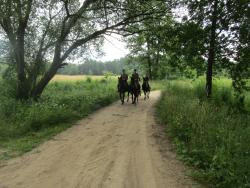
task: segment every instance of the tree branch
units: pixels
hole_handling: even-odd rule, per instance
[[[149,19],[149,17],[145,17],[155,14],[153,12],[149,13],[143,13],[131,16],[132,17],[128,17],[117,23],[113,25],[100,30],[96,31],[93,33],[84,38],[78,40],[71,45],[66,51],[61,58],[62,61],[64,61],[70,54],[73,50],[86,43],[89,41],[94,39],[105,33],[110,30],[116,29],[116,27],[118,31],[119,29],[119,27],[122,26],[129,24],[136,23],[140,22],[146,19]],[[143,18],[136,20],[132,20],[141,16],[145,16]]]

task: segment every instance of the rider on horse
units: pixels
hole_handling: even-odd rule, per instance
[[[140,80],[139,74],[138,74],[136,69],[134,69],[134,71],[131,77],[131,85],[132,89],[136,94],[138,100],[138,95],[141,95],[141,87],[139,82]],[[134,102],[135,104],[135,101]]]
[[[124,68],[122,71],[122,73],[119,78],[118,87],[118,92],[119,92],[121,88],[120,89],[121,85],[120,84],[121,82],[124,83],[125,88],[122,88],[126,90],[128,87],[128,81],[127,83],[128,79],[128,75],[126,73]]]
[[[134,69],[134,73],[132,75],[131,79],[135,84],[139,85],[139,83],[140,79],[139,74],[138,74],[136,69]]]
[[[147,73],[143,78],[143,82],[145,85],[145,86],[150,88],[149,83],[149,77]]]
[[[150,89],[149,80],[149,78],[147,74],[143,77],[143,86],[142,84],[143,90],[145,90]]]
[[[149,82],[149,78],[147,74],[143,77],[143,81],[148,82]]]
[[[143,77],[142,91],[143,89],[144,95],[145,95],[144,100],[147,98],[149,98],[149,94],[151,89],[149,83],[149,78],[147,74]]]

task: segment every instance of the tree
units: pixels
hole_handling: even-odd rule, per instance
[[[207,97],[210,97],[212,93],[212,83],[213,69],[212,69],[215,62],[216,55],[217,39],[218,36],[216,32],[218,28],[218,21],[219,17],[222,17],[222,15],[218,15],[223,12],[219,12],[219,7],[221,4],[218,0],[206,1],[208,0],[202,1],[196,0],[192,1],[186,0],[188,1],[184,1],[188,6],[191,18],[191,20],[195,21],[209,33],[208,36],[209,36],[207,46],[208,50],[207,55],[207,62],[206,83],[206,89]]]
[[[238,45],[241,43],[239,37],[240,29],[244,24],[246,29],[247,22],[249,23],[249,17],[247,12],[249,12],[249,8],[247,0],[234,1],[230,0],[222,0],[224,1],[214,0],[210,1],[206,0],[202,1],[198,0],[183,0],[185,6],[186,4],[189,10],[190,18],[189,22],[194,22],[197,24],[207,32],[207,39],[204,45],[207,49],[203,55],[207,60],[206,86],[207,96],[210,97],[212,93],[212,87],[213,67],[215,66],[224,68],[230,70],[236,65],[238,61],[236,58],[239,51]],[[245,42],[250,40],[245,38]]]
[[[116,33],[126,35],[130,35],[139,32],[127,28],[146,19],[157,19],[161,17],[163,12],[158,6],[152,7],[148,0],[129,0],[125,1],[111,0],[87,0],[83,1],[77,0],[56,0],[50,1],[36,0],[2,0],[0,4],[1,15],[0,18],[0,23],[2,30],[9,42],[10,46],[9,52],[12,58],[17,76],[17,93],[16,95],[18,99],[38,98],[42,94],[43,90],[59,69],[67,64],[66,60],[80,54],[86,54],[87,50],[92,48],[97,49],[102,43],[104,34]],[[45,66],[47,61],[51,61],[50,67],[46,70]]]
[[[250,26],[249,28],[250,22],[250,18],[249,14],[250,10],[249,3],[246,2],[248,1],[240,0],[242,1],[230,2],[227,7],[230,12],[231,12],[231,16],[227,19],[232,23],[231,31],[233,34],[232,38],[237,42],[235,45],[236,47],[233,66],[231,68],[231,74],[233,81],[233,86],[236,92],[235,93],[238,104],[239,109],[244,109],[244,90],[248,90],[250,89],[248,86],[247,88],[247,83],[246,79],[250,77]]]
[[[169,33],[172,32],[173,23],[172,16],[170,10],[171,5],[167,4],[157,4],[163,9],[165,9],[166,14],[159,20],[147,20],[143,21],[136,26],[141,30],[141,32],[127,38],[127,45],[131,52],[130,55],[135,58],[139,60],[144,66],[148,74],[150,79],[159,77],[159,71],[161,68],[162,63],[166,60],[166,56],[169,52],[165,45],[170,41],[172,41],[172,34]]]

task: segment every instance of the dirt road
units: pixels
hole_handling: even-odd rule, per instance
[[[115,103],[94,113],[85,119],[78,122],[77,125],[71,128],[42,145],[33,151],[19,158],[8,161],[5,166],[0,168],[0,188],[97,188],[101,187],[108,188],[173,188],[194,187],[193,182],[188,179],[184,174],[184,169],[171,150],[170,144],[166,143],[164,147],[161,147],[161,136],[153,117],[153,106],[159,97],[161,92],[152,92],[150,100],[146,101],[140,100],[137,106],[129,104],[121,105],[120,102]]]

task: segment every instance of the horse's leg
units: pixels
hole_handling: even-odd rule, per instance
[[[144,94],[144,100],[146,100],[146,95],[147,95],[145,90],[143,90]]]
[[[131,104],[136,104],[136,95],[134,93],[133,99],[133,103]]]
[[[127,101],[128,103],[129,101],[129,96],[130,92],[128,90]]]
[[[124,104],[125,92],[123,92],[122,95],[122,104]]]
[[[119,96],[121,101],[122,101],[122,94],[123,93],[119,92]]]
[[[135,104],[138,103],[139,97],[139,93],[136,93],[135,98]]]
[[[138,104],[139,100],[139,96],[142,96],[140,95],[141,91],[139,89],[136,94],[136,100]]]

